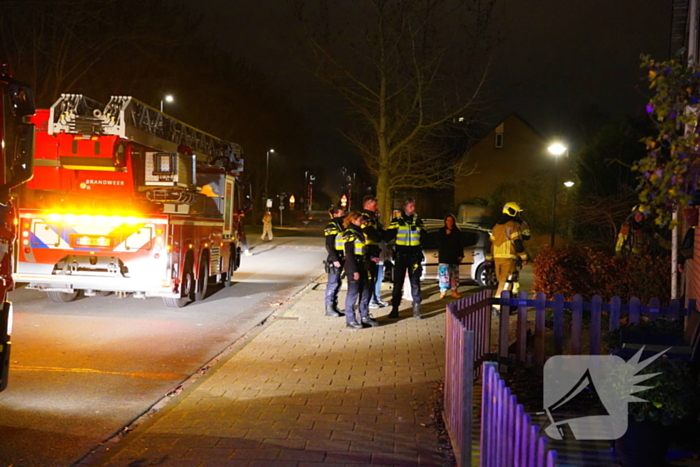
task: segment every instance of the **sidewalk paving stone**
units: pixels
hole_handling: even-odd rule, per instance
[[[93,465],[110,466],[271,466],[275,467],[389,465],[441,466],[444,462],[432,424],[434,420],[430,400],[435,385],[444,375],[444,300],[425,307],[424,320],[409,319],[410,309],[406,304],[400,320],[386,320],[389,308],[372,310],[380,323],[379,327],[354,331],[346,328],[344,319],[323,317],[324,286],[308,288],[298,301],[272,319],[240,348],[230,354],[153,416],[137,425],[132,432],[111,446],[108,452],[96,457]]]

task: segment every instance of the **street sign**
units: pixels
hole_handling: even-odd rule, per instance
[[[271,208],[273,204],[273,200],[271,199],[267,199],[266,203],[266,207],[269,208]]]

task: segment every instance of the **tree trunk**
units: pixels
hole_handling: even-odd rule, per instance
[[[386,229],[392,217],[391,193],[387,182],[387,174],[382,174],[381,171],[378,175],[377,188],[377,199],[381,217],[381,221]]]

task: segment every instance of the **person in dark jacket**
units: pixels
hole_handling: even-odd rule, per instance
[[[344,209],[339,207],[329,209],[331,219],[324,231],[325,241],[325,245],[328,255],[325,262],[325,267],[328,278],[325,293],[325,315],[331,317],[339,317],[343,314],[338,307],[338,296],[341,286],[341,280],[342,266],[344,259],[344,245],[342,240],[342,236],[344,229],[343,225]]]
[[[366,239],[362,228],[363,216],[359,211],[352,211],[346,217],[343,223],[345,229],[343,235],[345,261],[344,265],[348,284],[345,307],[346,326],[353,329],[361,329],[366,325],[374,327],[378,326],[378,322],[369,314],[369,303],[373,291],[367,286],[367,272],[365,254],[365,245]],[[354,309],[356,303],[361,318],[358,324]]]
[[[447,293],[451,288],[451,295],[456,298],[461,297],[457,290],[459,283],[459,265],[462,261],[464,257],[464,251],[461,236],[461,231],[457,226],[455,217],[451,214],[447,214],[444,220],[444,225],[438,232],[438,256],[439,262],[438,271],[438,275],[440,291],[440,298],[445,298]]]

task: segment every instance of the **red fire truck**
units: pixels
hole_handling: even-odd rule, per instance
[[[12,79],[5,64],[0,63],[0,298],[2,303],[0,311],[0,392],[7,387],[11,344],[10,340],[12,324],[12,305],[7,299],[7,293],[14,288],[12,273],[12,265],[16,230],[15,217],[15,210],[11,199],[10,190],[30,179],[32,175],[32,159],[34,139],[34,126],[27,121],[27,117],[35,113],[31,87]]]
[[[105,106],[80,94],[63,94],[49,110],[38,110],[34,119],[36,127],[35,176],[23,189],[19,201],[19,225],[20,245],[14,279],[26,283],[28,288],[45,291],[51,301],[60,303],[71,302],[82,292],[85,296],[114,293],[140,298],[162,297],[168,307],[182,307],[192,300],[204,300],[210,280],[229,286],[240,261],[241,219],[241,188],[238,178],[243,168],[242,150],[239,145],[222,140],[179,121],[131,97],[114,95]]]

